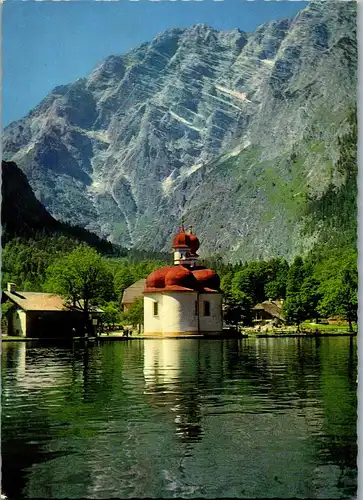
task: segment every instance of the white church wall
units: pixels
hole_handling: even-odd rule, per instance
[[[159,293],[153,294],[148,294],[144,296],[144,334],[153,333],[162,333],[162,323],[163,305],[162,301],[163,295]],[[158,304],[158,314],[154,316],[154,304],[156,301]]]
[[[198,317],[195,313],[195,303],[198,299],[197,292],[184,293],[182,292],[164,292],[161,293],[148,294],[144,296],[144,334],[151,334],[168,335],[176,334],[198,333],[198,325],[200,332],[221,332],[223,327],[222,316],[222,294],[218,293],[211,293],[199,294],[199,326],[198,323]],[[204,302],[209,302],[210,316],[204,316],[205,311]],[[158,305],[158,315],[153,314],[155,313],[154,305],[155,301]]]
[[[199,320],[200,330],[202,332],[221,332],[223,328],[222,315],[222,293],[201,293],[199,296],[199,312],[200,316]],[[205,317],[204,313],[204,301],[209,302],[210,315]]]
[[[163,292],[163,334],[169,334],[194,332],[198,333],[198,319],[195,313],[195,303],[197,299],[197,292],[169,292]]]

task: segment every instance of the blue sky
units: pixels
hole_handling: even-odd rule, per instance
[[[3,126],[23,116],[38,103],[57,85],[71,82],[80,77],[86,76],[98,63],[111,54],[122,54],[142,43],[151,39],[158,33],[172,27],[186,27],[196,23],[206,23],[218,29],[226,30],[236,28],[246,31],[252,31],[259,25],[268,20],[292,17],[308,3],[301,1],[226,0],[222,1],[205,0],[201,1],[166,0],[162,1],[141,0],[97,1],[88,0],[71,1],[26,1],[8,0],[3,4],[2,21],[2,53],[3,57],[2,106],[2,116]]]

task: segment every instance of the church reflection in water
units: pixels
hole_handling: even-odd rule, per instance
[[[144,341],[144,370],[145,392],[150,405],[168,407],[176,428],[176,434],[182,441],[191,442],[201,440],[203,435],[202,420],[202,403],[200,393],[200,385],[204,383],[201,375],[200,348],[199,341],[195,339],[176,340],[172,339],[152,339]]]

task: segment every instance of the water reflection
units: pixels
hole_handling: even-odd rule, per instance
[[[183,441],[197,441],[202,438],[203,430],[201,424],[201,401],[199,395],[197,375],[200,370],[200,354],[199,343],[195,340],[185,341],[181,344],[175,343],[175,339],[150,339],[145,341],[144,348],[144,366],[145,392],[148,402],[152,405],[166,405],[173,416],[177,435]]]
[[[20,342],[3,344],[2,365],[3,487],[10,498],[61,498],[202,497],[253,497],[348,498],[356,493],[356,341],[348,338],[318,339],[194,340],[159,339],[95,345],[37,346]]]

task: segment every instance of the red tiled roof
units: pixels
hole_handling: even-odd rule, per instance
[[[171,285],[173,286],[167,286],[163,288],[146,288],[144,289],[144,293],[159,293],[171,291],[187,292],[191,292],[208,293],[221,293],[219,292],[221,291],[208,288],[205,288],[198,290],[193,289],[180,286],[176,285]]]
[[[194,270],[187,268],[180,264],[179,265],[163,267],[151,273],[145,283],[145,293],[168,291],[167,290],[191,291],[208,292],[218,292],[220,287],[220,279],[217,273],[210,269],[203,268]]]
[[[200,244],[199,240],[196,235],[195,235],[191,233],[189,235],[190,246],[192,254],[195,254],[196,256],[196,253],[199,248]]]
[[[177,286],[185,288],[196,289],[197,285],[197,281],[195,277],[191,271],[181,265],[173,266],[165,276],[165,288],[172,286]]]
[[[173,242],[173,248],[191,248],[191,243],[190,239],[189,234],[185,233],[184,226],[182,226],[179,233],[174,237]]]
[[[177,285],[171,285],[161,288],[146,288],[144,289],[144,293],[157,293],[170,291],[187,292],[191,292],[195,291],[194,289],[181,286]]]

